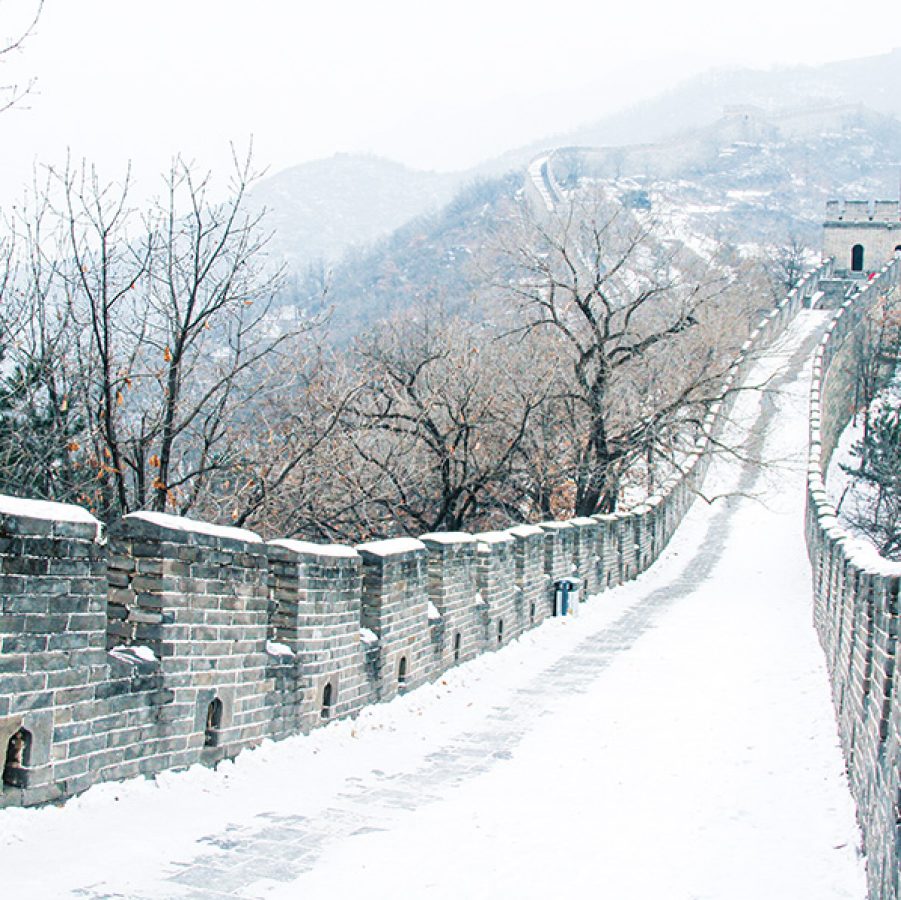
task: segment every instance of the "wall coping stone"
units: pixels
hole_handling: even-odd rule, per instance
[[[267,546],[277,547],[286,549],[296,554],[326,558],[359,558],[359,553],[351,546],[339,544],[322,544],[290,539],[276,539],[268,542]]]
[[[515,537],[524,538],[541,535],[545,533],[539,526],[524,524],[509,528],[507,532]]]
[[[396,538],[362,543],[356,546],[356,550],[362,555],[374,557],[385,557],[409,554],[426,549],[425,545],[418,539],[407,537]]]
[[[471,534],[464,532],[432,532],[420,536],[419,540],[426,543],[446,545],[474,543],[478,539]]]
[[[206,522],[159,512],[139,511],[124,516],[122,522],[145,522],[164,530],[203,535],[250,543],[263,543],[262,538],[257,534],[249,530],[227,526],[221,526]]]
[[[55,522],[89,526],[94,531],[94,542],[103,543],[103,524],[85,508],[71,504],[15,497],[8,495],[0,495],[0,516],[47,522]]]

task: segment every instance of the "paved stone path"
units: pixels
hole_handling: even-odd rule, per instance
[[[741,472],[737,493],[700,514],[708,516],[706,535],[695,553],[686,553],[678,577],[659,587],[652,584],[616,619],[585,638],[505,698],[503,704],[487,710],[477,727],[452,736],[408,770],[390,773],[376,769],[364,776],[349,777],[328,806],[312,815],[265,812],[200,839],[201,852],[164,867],[147,886],[129,886],[126,892],[101,876],[89,887],[74,888],[70,896],[94,900],[125,897],[134,900],[168,897],[201,900],[260,897],[315,870],[326,851],[343,842],[352,856],[355,839],[401,827],[418,811],[449,796],[478,777],[501,770],[525,738],[542,727],[542,719],[554,716],[561,699],[589,693],[612,663],[628,654],[645,635],[657,628],[662,616],[708,581],[734,537],[731,528],[736,511],[745,504],[762,476],[759,467],[746,463]],[[800,329],[786,366],[769,387],[776,391],[795,380],[803,363],[810,357],[818,331]],[[752,431],[751,454],[759,450],[766,428],[771,425],[775,408],[773,398],[763,397]]]

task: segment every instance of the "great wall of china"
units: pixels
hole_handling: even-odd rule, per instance
[[[583,587],[575,602],[602,602],[603,590],[635,577],[657,559],[693,500],[710,458],[707,438],[699,443],[684,471],[637,508],[612,515],[527,525],[481,534],[436,534],[342,547],[283,540],[264,543],[255,533],[156,514],[133,514],[106,530],[83,508],[0,497],[0,751],[5,751],[0,807],[40,804],[73,796],[93,784],[228,758],[261,741],[304,732],[437,678],[451,666],[501,647],[554,613],[561,581],[578,577]],[[898,900],[901,838],[901,709],[897,655],[900,567],[865,553],[840,527],[823,489],[823,469],[851,412],[849,381],[857,345],[850,339],[868,309],[900,278],[901,262],[897,257],[868,281],[856,279],[854,296],[842,303],[820,346],[812,391],[807,534],[815,586],[815,622],[831,672],[838,722],[865,843],[872,900]],[[831,258],[804,279],[751,333],[728,378],[739,385],[752,361],[803,308],[849,291]],[[715,437],[729,411],[728,399],[706,416],[705,431]]]
[[[880,558],[873,547],[853,538],[838,522],[837,513],[825,494],[824,475],[839,435],[853,413],[855,370],[862,343],[854,339],[856,331],[879,298],[900,280],[901,256],[897,258],[840,307],[825,331],[815,359],[811,392],[806,535],[814,579],[814,620],[830,674],[838,727],[866,849],[870,898],[894,900],[901,896],[901,667],[897,666],[901,565]]]

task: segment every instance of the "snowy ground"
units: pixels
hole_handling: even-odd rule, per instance
[[[95,788],[63,807],[0,812],[0,860],[5,896],[20,898],[396,898],[520,898],[595,897],[613,900],[863,900],[865,888],[858,833],[837,740],[823,660],[810,623],[810,582],[802,532],[807,379],[797,371],[809,358],[823,313],[803,312],[785,342],[761,366],[789,371],[774,399],[747,394],[740,415],[766,438],[762,451],[776,463],[765,472],[724,460],[712,470],[707,496],[731,486],[741,493],[708,506],[699,501],[657,565],[634,583],[591,599],[574,619],[553,620],[508,647],[451,671],[441,681],[310,735],[263,746],[214,771],[201,769]]]

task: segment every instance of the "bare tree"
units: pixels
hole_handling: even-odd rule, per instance
[[[32,12],[28,14],[28,18],[12,36],[4,36],[5,42],[0,48],[0,62],[4,62],[21,50],[29,37],[33,35],[43,10],[44,0],[38,0],[34,3]],[[6,111],[22,101],[33,89],[35,82],[34,77],[21,84],[17,83],[0,85],[0,112]]]
[[[363,388],[361,376],[346,366],[341,358],[321,348],[311,348],[291,359],[292,375],[277,391],[267,392],[255,405],[253,421],[247,423],[240,435],[241,462],[213,482],[203,508],[210,517],[230,519],[235,525],[248,525],[266,533],[290,536],[301,533],[330,539],[349,536],[344,527],[354,511],[356,497],[347,491],[343,469],[352,470],[357,462],[342,432],[345,413]]]
[[[423,311],[385,324],[357,344],[357,367],[366,377],[366,390],[356,397],[345,418],[346,434],[359,461],[352,471],[360,533],[385,533],[485,527],[517,508],[517,498],[511,491],[510,475],[535,413],[547,395],[547,382],[540,360],[525,368],[486,326]]]
[[[515,301],[525,320],[511,323],[510,332],[534,331],[544,335],[548,351],[565,360],[569,375],[557,399],[562,445],[570,448],[567,477],[572,512],[580,516],[615,509],[629,472],[665,463],[678,466],[680,454],[695,435],[707,404],[720,394],[722,377],[748,329],[743,316],[731,314],[727,294],[728,279],[721,273],[703,269],[696,258],[677,242],[659,239],[652,223],[604,198],[577,196],[565,211],[540,221],[527,211],[505,256],[513,262],[515,273],[500,294]]]
[[[0,492],[81,503],[92,476],[81,467],[74,456],[85,420],[74,400],[77,388],[72,360],[76,357],[72,321],[60,290],[59,262],[46,254],[55,227],[43,193],[35,190],[36,205],[21,204],[4,223],[0,283],[0,329],[5,341],[0,347],[0,362],[4,363],[0,377]]]
[[[31,319],[16,347],[18,383],[6,385],[16,396],[21,420],[39,421],[44,410],[57,425],[44,424],[45,453],[79,471],[80,499],[106,518],[140,508],[179,512],[212,506],[207,495],[212,486],[230,481],[246,462],[246,434],[267,398],[294,383],[298,341],[314,324],[273,305],[281,274],[267,265],[259,217],[244,214],[243,201],[252,173],[249,159],[238,163],[226,200],[213,201],[209,176],[198,177],[189,165],[176,159],[166,179],[166,194],[147,212],[130,206],[128,177],[120,184],[104,184],[91,168],[69,166],[53,175],[32,219],[18,230],[25,254],[12,280]],[[55,244],[45,234],[47,220],[53,221]],[[25,478],[17,491],[30,491]]]
[[[809,269],[812,252],[802,239],[795,234],[789,234],[775,249],[767,254],[764,259],[764,268],[771,287],[771,294],[774,302],[779,302],[794,288]]]
[[[0,486],[3,491],[19,482],[28,484],[35,493],[42,495],[47,486],[42,475],[52,475],[57,468],[34,452],[36,442],[32,427],[40,431],[39,416],[29,414],[29,406],[24,399],[25,392],[35,392],[49,360],[36,358],[37,348],[31,339],[36,336],[29,332],[32,310],[28,291],[21,288],[16,255],[16,238],[14,224],[7,222],[0,243]],[[43,7],[43,0],[37,1],[28,20],[18,26],[13,26],[13,33],[0,36],[0,65],[7,63],[23,46],[35,29]],[[34,83],[32,79],[24,84],[0,84],[0,112],[5,112],[22,100],[30,91]]]

